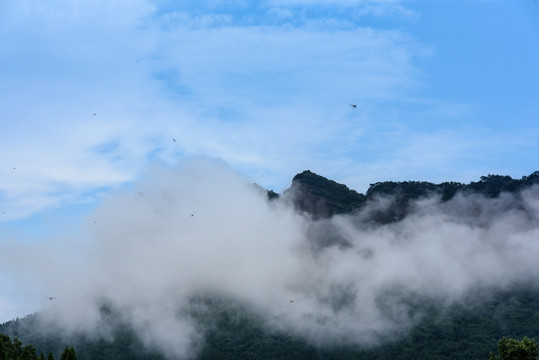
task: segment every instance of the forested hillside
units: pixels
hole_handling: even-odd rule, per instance
[[[263,319],[248,309],[219,300],[207,299],[212,305],[212,310],[199,319],[201,323],[212,324],[205,328],[205,340],[195,358],[200,360],[225,359],[321,359],[395,359],[399,360],[422,359],[487,359],[490,352],[495,352],[498,339],[504,336],[518,338],[524,337],[539,338],[539,293],[523,285],[487,298],[477,294],[467,304],[457,304],[447,307],[427,301],[415,300],[418,322],[409,333],[396,334],[386,342],[363,347],[342,345],[319,347],[299,338],[283,333],[268,330]],[[68,339],[76,350],[78,360],[102,359],[106,360],[129,359],[165,359],[159,353],[145,349],[132,330],[124,326],[118,325],[111,340],[90,340],[81,335]],[[30,351],[59,353],[65,346],[62,338],[53,334],[45,336],[33,332],[32,324],[35,320],[35,314],[25,318],[4,324],[0,328],[0,332],[12,334],[26,343],[33,344]]]
[[[350,189],[346,185],[340,184],[307,170],[293,177],[292,186],[283,193],[290,194],[297,209],[318,218],[329,217],[336,214],[342,214],[356,212],[366,207],[368,203],[382,197],[389,198],[391,202],[386,208],[375,213],[368,220],[381,224],[399,220],[405,217],[410,210],[410,204],[415,200],[423,198],[437,196],[441,202],[446,202],[455,197],[456,194],[474,194],[490,198],[495,198],[503,192],[520,196],[520,191],[535,184],[539,184],[539,170],[520,179],[513,179],[509,176],[491,175],[481,177],[480,181],[464,184],[456,182],[445,182],[438,184],[422,181],[410,181],[400,182],[388,181],[371,184],[366,193],[362,194]]]
[[[24,345],[18,338],[11,339],[9,336],[0,334],[0,359],[3,360],[54,360],[55,358],[52,352],[49,352],[47,358],[43,352],[38,356],[38,353],[35,347],[31,344]],[[73,347],[65,347],[65,348],[60,357],[61,360],[77,360],[75,351]]]
[[[177,314],[192,319],[200,337],[193,340],[194,346],[191,357],[197,359],[381,359],[488,359],[489,354],[496,351],[497,341],[503,337],[539,339],[539,289],[535,277],[523,278],[506,284],[475,286],[451,300],[439,296],[425,295],[411,287],[394,286],[376,294],[375,305],[385,318],[398,325],[394,331],[376,333],[369,341],[340,340],[336,338],[327,342],[317,342],[288,329],[274,326],[276,316],[262,314],[250,304],[214,294],[191,297]],[[282,201],[291,203],[298,211],[314,219],[308,231],[316,243],[312,249],[316,257],[320,249],[335,247],[335,251],[350,246],[341,235],[331,233],[328,220],[339,214],[353,216],[357,228],[385,229],[417,213],[428,212],[433,203],[442,206],[444,217],[452,217],[455,221],[470,224],[472,229],[486,227],[485,223],[473,219],[484,217],[496,219],[496,212],[505,212],[529,218],[525,224],[538,222],[528,203],[523,201],[531,188],[539,183],[539,171],[515,181],[507,176],[489,175],[469,184],[451,182],[439,184],[418,181],[374,183],[364,195],[309,171],[294,176],[291,188],[280,195],[271,192],[268,201]],[[145,346],[145,341],[123,316],[121,310],[104,301],[100,307],[101,316],[108,325],[108,336],[89,336],[83,332],[66,335],[54,329],[43,329],[39,324],[40,313],[35,314],[0,325],[0,333],[6,334],[2,345],[22,349],[21,344],[33,344],[27,351],[58,356],[68,345],[73,346],[80,360],[101,359],[105,360],[128,359],[166,359],[165,355],[156,348]],[[322,299],[331,303],[336,314],[347,306],[347,290],[336,287],[333,299]],[[22,343],[9,342],[7,336],[19,339]],[[403,318],[395,317],[403,308],[406,314]],[[453,200],[459,206],[443,207]],[[290,299],[288,306],[296,306],[296,300]],[[372,257],[367,251],[363,256],[366,261]],[[483,199],[500,199],[494,204]],[[496,205],[496,209],[487,208],[492,204]],[[473,263],[474,258],[463,259]]]

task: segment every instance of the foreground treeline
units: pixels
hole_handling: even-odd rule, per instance
[[[0,334],[0,360],[54,360],[55,358],[51,351],[46,358],[43,352],[38,356],[36,348],[32,345],[28,344],[23,346],[23,344],[18,338],[12,339],[8,335]],[[74,348],[72,347],[66,347],[59,360],[77,360]]]
[[[105,308],[102,313],[108,320],[109,324],[113,329],[111,337],[106,339],[99,336],[88,337],[86,333],[67,334],[57,329],[45,329],[39,324],[40,313],[31,314],[23,318],[12,320],[0,325],[0,333],[8,334],[13,340],[12,342],[32,344],[28,346],[37,353],[49,354],[49,358],[44,357],[48,360],[52,359],[61,360],[145,360],[149,359],[156,360],[166,360],[161,354],[147,350],[131,328],[125,324],[117,322],[116,315]],[[66,341],[74,347],[65,348]],[[9,356],[5,359],[0,356],[0,360],[12,360]],[[51,354],[61,354],[61,357],[55,357]],[[19,359],[13,356],[13,360]],[[75,353],[74,348],[76,349],[76,358]]]

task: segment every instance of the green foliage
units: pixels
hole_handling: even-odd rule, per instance
[[[24,346],[20,357],[18,358],[21,360],[36,360],[38,359],[35,348],[31,345],[27,345],[25,346]]]
[[[498,342],[498,355],[493,355],[492,352],[489,356],[489,360],[537,360],[538,358],[539,352],[537,348],[537,343],[535,340],[525,337],[520,341],[512,338],[502,337]]]
[[[319,347],[284,333],[273,332],[264,329],[263,320],[227,303],[212,302],[212,312],[206,314],[206,321],[214,321],[206,334],[206,342],[197,359],[199,360],[220,359],[224,360],[231,359],[333,359],[380,360],[384,359],[401,360],[421,359],[426,360],[484,359],[494,350],[492,346],[502,335],[515,336],[524,336],[521,334],[539,335],[539,293],[524,286],[513,288],[506,292],[501,292],[490,298],[484,298],[480,295],[472,296],[464,303],[460,303],[447,307],[435,302],[423,299],[415,299],[414,313],[420,319],[410,332],[399,337],[388,339],[380,345],[346,345]]]
[[[268,330],[265,318],[247,307],[229,300],[210,297],[191,299],[193,307],[189,315],[194,318],[205,338],[195,359],[200,360],[235,360],[242,359],[265,360],[273,359],[348,360],[380,360],[384,359],[401,360],[421,359],[426,360],[448,360],[459,359],[484,360],[494,351],[496,342],[503,336],[515,338],[539,337],[539,292],[523,285],[486,297],[479,294],[470,297],[464,302],[446,306],[431,300],[413,298],[409,301],[410,309],[417,321],[410,332],[390,339],[382,339],[380,344],[317,346],[288,333]],[[126,324],[116,323],[113,341],[93,340],[75,337],[69,340],[76,345],[78,360],[141,360],[145,359],[162,360],[164,356],[145,349],[136,335]],[[42,352],[52,348],[57,349],[63,338],[48,337],[32,344]],[[115,319],[114,308],[107,311],[110,320]],[[21,319],[17,323],[23,330],[21,323],[29,319]],[[29,335],[24,341],[32,340]]]
[[[8,354],[8,349],[6,345],[7,340],[6,342],[4,339],[4,335],[0,335],[0,360],[7,360]]]
[[[45,360],[43,353],[38,358],[36,348],[32,345],[27,345],[23,346],[23,343],[17,338],[12,340],[8,335],[0,334],[0,360],[36,360],[41,359]],[[49,354],[48,360],[54,360],[53,354]],[[76,360],[76,358],[69,358],[66,360]],[[74,356],[74,349],[73,354]]]
[[[61,356],[61,360],[77,360],[74,348],[72,347],[66,347],[64,351]]]
[[[0,333],[4,333],[21,338],[27,343],[32,343],[37,350],[49,354],[47,360],[61,359],[61,354],[65,356],[73,356],[74,354],[69,354],[70,347],[67,348],[67,354],[65,344],[67,340],[76,350],[76,358],[79,360],[143,360],[149,359],[156,360],[164,360],[163,355],[146,350],[139,339],[131,328],[119,322],[113,310],[104,306],[102,310],[103,317],[109,319],[111,327],[115,328],[113,334],[113,340],[97,339],[90,341],[84,336],[74,336],[66,338],[65,334],[61,335],[53,331],[42,333],[38,333],[32,329],[38,328],[37,322],[38,314],[33,314],[21,319],[0,324]],[[5,360],[12,360],[11,357]]]

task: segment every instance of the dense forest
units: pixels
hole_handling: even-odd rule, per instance
[[[320,347],[286,334],[268,330],[264,324],[264,320],[248,309],[226,301],[217,299],[197,299],[211,304],[213,309],[198,321],[213,325],[205,327],[205,340],[195,359],[336,359],[423,359],[487,359],[490,353],[495,352],[497,341],[502,337],[520,338],[524,337],[539,338],[539,292],[521,285],[487,298],[483,298],[480,294],[472,295],[468,302],[447,307],[425,300],[415,299],[417,315],[420,319],[410,332],[401,334],[386,342],[366,347],[340,345]],[[124,359],[165,359],[161,354],[147,350],[132,330],[124,324],[118,324],[112,340],[90,340],[83,336],[75,336],[69,340],[76,350],[78,360],[101,359],[105,360]],[[46,335],[36,333],[31,329],[37,315],[30,315],[24,318],[9,322],[0,326],[0,331],[17,337],[8,348],[19,349],[4,359],[37,359],[37,357],[21,357],[22,354],[51,353],[59,354],[65,346],[63,338],[50,333]],[[32,345],[22,346],[19,338]],[[4,343],[9,344],[8,338],[4,335]]]
[[[51,351],[46,358],[43,352],[38,356],[36,349],[33,345],[29,344],[24,345],[18,338],[11,339],[9,336],[0,334],[0,360],[54,360],[55,358]],[[62,360],[75,360],[77,359],[75,351],[73,347],[66,347],[59,358]]]
[[[269,327],[266,319],[248,306],[231,300],[213,296],[202,296],[190,299],[193,305],[203,305],[208,311],[190,314],[196,321],[203,336],[192,357],[200,360],[221,359],[399,359],[488,359],[489,355],[496,352],[498,340],[504,337],[539,339],[539,288],[526,279],[519,282],[487,293],[480,288],[472,289],[461,301],[445,303],[413,293],[406,294],[408,316],[416,321],[408,330],[384,335],[375,342],[368,345],[341,343],[317,345],[302,338]],[[403,220],[417,205],[416,200],[434,196],[441,204],[461,194],[472,194],[486,198],[495,198],[504,193],[512,193],[514,201],[507,206],[520,209],[521,192],[539,183],[539,171],[517,180],[507,176],[489,175],[469,184],[450,182],[435,184],[424,182],[383,182],[372,184],[364,195],[309,171],[305,171],[294,177],[291,187],[282,194],[268,192],[269,201],[291,201],[297,210],[321,222],[337,214],[350,214],[362,211],[368,204],[382,197],[391,199],[387,205],[360,218],[370,226],[383,226]],[[4,333],[0,347],[0,360],[38,359],[49,353],[49,358],[65,358],[66,352],[75,349],[79,360],[101,359],[105,360],[128,359],[165,359],[165,356],[153,349],[145,347],[142,341],[113,307],[104,303],[100,311],[113,330],[110,338],[90,338],[81,333],[68,338],[53,331],[41,332],[35,331],[40,314],[33,314],[0,325],[0,333]],[[386,294],[376,299],[382,308]],[[328,240],[321,246],[331,246],[336,243]]]

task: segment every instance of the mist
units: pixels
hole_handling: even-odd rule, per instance
[[[405,334],[419,318],[408,310],[410,296],[448,303],[463,302],[480,288],[484,295],[519,282],[537,281],[539,277],[539,187],[532,187],[519,194],[501,194],[498,198],[488,199],[478,195],[459,194],[446,203],[435,196],[415,202],[413,211],[399,222],[375,226],[364,221],[373,210],[386,206],[388,199],[377,199],[357,213],[317,220],[296,211],[289,195],[269,202],[266,192],[222,162],[204,159],[186,161],[174,168],[154,166],[128,191],[120,191],[107,197],[96,211],[89,215],[84,229],[49,246],[11,242],[0,244],[0,266],[28,289],[27,296],[55,296],[39,315],[44,328],[60,329],[67,334],[84,334],[98,338],[112,338],[112,327],[103,314],[103,306],[113,309],[121,321],[131,326],[146,346],[173,358],[191,358],[204,342],[203,327],[192,313],[199,296],[229,299],[261,317],[268,331],[282,332],[302,338],[318,346],[342,344],[369,346]]]

